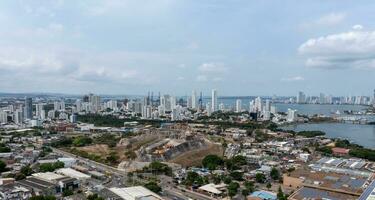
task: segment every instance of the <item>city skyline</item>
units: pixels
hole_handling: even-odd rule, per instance
[[[375,74],[374,62],[375,26],[372,14],[375,2],[369,0],[359,6],[355,1],[305,2],[298,5],[291,1],[275,2],[236,1],[232,2],[209,1],[205,2],[164,0],[155,2],[143,1],[83,1],[79,3],[68,1],[0,1],[0,21],[5,28],[0,31],[1,40],[0,57],[0,92],[43,92],[77,94],[91,92],[101,94],[144,94],[148,91],[159,91],[170,94],[187,95],[193,90],[210,92],[211,88],[218,88],[221,96],[242,96],[246,95],[265,96],[277,95],[294,96],[297,91],[304,91],[309,94],[358,95],[371,95],[375,82],[373,78]]]

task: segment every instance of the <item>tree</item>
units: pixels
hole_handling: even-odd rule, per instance
[[[270,182],[269,183],[268,182],[266,186],[269,190],[272,186]]]
[[[260,183],[264,183],[266,179],[265,175],[262,173],[257,173],[256,176],[256,182]]]
[[[118,163],[119,157],[116,152],[112,152],[109,154],[110,155],[106,157],[106,161],[111,164],[115,164]]]
[[[228,195],[231,197],[235,196],[238,192],[239,186],[240,185],[236,182],[232,182],[228,185],[227,190],[228,188]]]
[[[0,153],[4,153],[11,152],[11,149],[3,143],[0,143]]]
[[[39,165],[39,170],[42,172],[52,172],[57,169],[62,168],[64,167],[64,163],[60,161],[58,161],[54,163],[44,163]]]
[[[280,200],[287,200],[287,197],[283,192],[280,186],[279,186],[277,195],[277,199]]]
[[[204,183],[203,179],[198,173],[194,172],[190,172],[192,171],[188,172],[186,178],[184,182],[184,184],[189,186],[195,184],[202,185]]]
[[[88,200],[104,200],[104,198],[99,196],[98,194],[92,194],[88,196],[87,199]]]
[[[202,161],[202,165],[206,168],[210,169],[208,170],[213,170],[217,169],[218,166],[222,166],[224,163],[223,159],[216,155],[207,155]]]
[[[245,187],[249,192],[250,193],[254,192],[254,183],[250,181],[245,181],[244,185]]]
[[[156,183],[156,182],[153,181],[149,182],[143,186],[155,193],[158,193],[162,191],[161,187]]]
[[[63,191],[63,197],[65,197],[73,195],[75,193],[71,190],[67,190],[69,189]]]
[[[30,200],[56,200],[56,197],[52,196],[34,196],[30,198],[28,199]]]
[[[7,165],[4,161],[0,160],[0,173],[7,171],[9,170],[6,168]]]
[[[30,166],[31,165],[25,165],[27,166],[22,167],[20,171],[20,173],[24,174],[26,176],[30,176],[33,172],[33,171]]]
[[[280,177],[279,171],[277,169],[273,167],[271,170],[270,175],[273,180],[278,180]]]
[[[221,177],[217,175],[213,175],[212,178],[214,184],[220,184],[222,180],[221,181]]]
[[[250,192],[248,189],[243,189],[242,191],[242,195],[246,197],[247,196],[251,193]]]
[[[243,173],[242,172],[234,171],[235,172],[231,172],[230,175],[234,180],[241,181],[243,180]]]
[[[172,168],[171,168],[167,165],[163,163],[156,161],[149,163],[149,166],[144,167],[143,170],[144,172],[148,172],[160,174],[164,174],[168,176],[172,176]]]
[[[82,136],[75,138],[73,141],[73,146],[80,147],[88,145],[92,143],[92,139],[88,137],[84,136]]]

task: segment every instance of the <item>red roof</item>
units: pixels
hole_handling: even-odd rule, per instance
[[[341,148],[337,147],[333,147],[335,148],[332,148],[332,152],[334,153],[341,154],[348,154],[349,153],[349,149]]]

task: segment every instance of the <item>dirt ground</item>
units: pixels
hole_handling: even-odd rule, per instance
[[[82,147],[76,148],[79,150],[84,151],[90,154],[93,154],[105,157],[106,156],[110,153],[110,147],[109,149],[108,145],[102,144],[95,144],[97,145],[93,145]]]
[[[181,165],[185,167],[195,166],[199,166],[201,165],[201,161],[203,160],[205,156],[212,154],[220,156],[222,156],[224,152],[224,150],[222,146],[218,144],[214,144],[208,143],[207,147],[187,152],[180,155],[169,161],[168,162],[176,163]]]

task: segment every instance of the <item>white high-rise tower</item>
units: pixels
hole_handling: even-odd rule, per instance
[[[215,89],[213,89],[212,92],[211,104],[212,108],[212,112],[214,112],[218,110],[217,97],[217,90]]]
[[[192,109],[197,109],[196,93],[196,92],[194,89],[192,92],[191,101]]]

